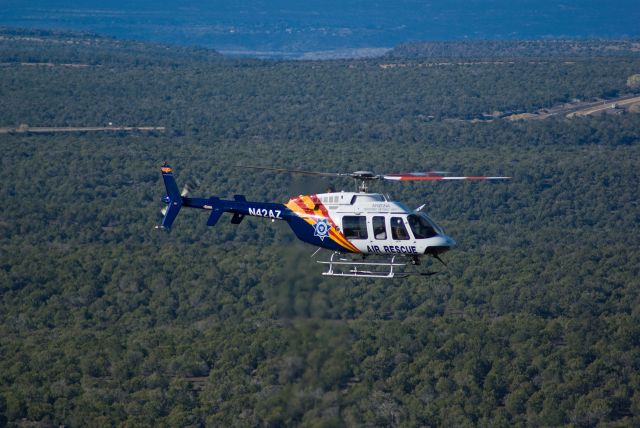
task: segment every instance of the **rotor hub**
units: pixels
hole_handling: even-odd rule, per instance
[[[371,180],[376,179],[378,178],[376,174],[375,174],[371,171],[356,171],[351,174],[354,178],[358,179],[367,180]]]

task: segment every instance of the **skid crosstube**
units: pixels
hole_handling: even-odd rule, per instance
[[[381,278],[385,279],[400,278],[405,278],[409,276],[432,276],[438,272],[423,272],[400,270],[409,263],[399,262],[395,262],[396,256],[392,256],[388,261],[353,261],[345,259],[333,260],[342,254],[334,252],[328,261],[322,260],[316,262],[328,266],[328,270],[322,273],[324,276],[353,277]],[[348,267],[346,271],[341,269],[341,267]],[[336,266],[339,271],[336,271]],[[366,269],[371,267],[371,270]],[[389,268],[383,270],[382,268]]]

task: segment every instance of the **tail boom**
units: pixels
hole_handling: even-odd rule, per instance
[[[182,207],[202,209],[212,211],[206,225],[214,227],[224,212],[233,213],[232,223],[239,224],[247,216],[267,218],[274,220],[287,220],[292,213],[285,205],[276,203],[254,202],[247,201],[243,195],[235,195],[233,200],[223,200],[218,197],[202,198],[190,198],[181,195],[173,175],[171,167],[165,163],[161,168],[162,175],[166,191],[166,195],[162,199],[167,205],[162,222],[155,228],[169,230]]]
[[[182,196],[179,192],[170,167],[165,164],[161,169],[167,194],[162,200],[168,205],[161,224],[155,227],[159,229],[169,230],[182,207],[200,209],[210,211],[207,226],[215,226],[225,212],[232,214],[231,224],[239,224],[247,216],[258,217],[274,220],[285,220],[299,239],[310,244],[335,251],[346,252],[358,252],[358,250],[345,239],[337,241],[331,238],[331,233],[320,234],[316,229],[319,218],[325,219],[323,213],[297,213],[286,205],[278,203],[247,201],[243,195],[235,195],[232,200],[226,200],[215,196],[207,198],[194,198]]]

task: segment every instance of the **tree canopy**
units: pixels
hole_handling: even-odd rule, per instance
[[[67,49],[63,34],[42,35],[46,49],[30,49],[35,40],[0,39],[0,126],[101,126],[106,124],[166,126],[167,132],[0,134],[2,181],[0,188],[0,424],[166,426],[333,426],[337,425],[448,426],[631,426],[640,423],[639,195],[640,115],[635,113],[539,121],[473,123],[446,119],[467,119],[495,111],[527,111],[577,99],[592,99],[630,92],[626,79],[640,72],[640,59],[632,56],[449,62],[386,58],[319,62],[258,61],[191,55],[167,46],[164,60],[153,46],[129,47],[117,40],[103,40],[87,49]],[[497,183],[385,184],[376,188],[413,207],[427,202],[426,210],[460,245],[445,257],[449,266],[434,277],[396,281],[325,279],[310,256],[315,249],[297,241],[285,225],[247,218],[239,227],[224,221],[209,229],[201,212],[181,212],[170,235],[155,232],[164,191],[158,169],[165,159],[173,165],[179,185],[196,176],[202,184],[194,193],[206,196],[244,194],[248,199],[283,202],[293,195],[321,191],[329,184],[350,190],[351,182],[331,182],[242,170],[236,163],[333,171],[373,170],[388,173],[436,168],[458,173],[510,175],[512,181]]]

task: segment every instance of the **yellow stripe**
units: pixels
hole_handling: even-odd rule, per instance
[[[315,205],[309,196],[303,196],[301,199],[307,207],[315,212],[314,207],[315,209]]]
[[[336,228],[335,222],[330,219],[326,219],[331,221],[334,225],[329,231],[329,238],[340,246],[353,252],[359,253],[361,251],[347,240],[342,233],[338,230]],[[313,226],[317,223],[317,219],[308,215],[296,202],[291,201],[285,205],[308,223]],[[309,196],[303,196],[299,198],[314,214],[320,218],[325,218],[324,214],[319,209],[313,210],[315,208],[315,204]]]
[[[340,232],[335,232],[333,236],[330,230],[330,237],[336,242],[340,245],[344,247],[349,249],[354,252],[361,252],[355,246],[344,237]]]
[[[336,229],[336,224],[331,220],[334,226],[329,232],[330,238],[339,245],[348,249],[354,252],[361,252],[352,243],[348,241],[340,231]],[[309,209],[314,210],[314,214],[324,219],[324,215],[318,207],[315,211],[316,205],[313,201],[310,196],[305,195],[301,199]],[[309,223],[314,225],[315,223]],[[332,234],[331,232],[335,232]]]

